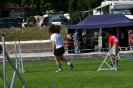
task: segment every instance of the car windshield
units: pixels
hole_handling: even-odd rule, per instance
[[[60,19],[65,19],[65,17],[63,16],[59,16]]]
[[[61,22],[63,20],[59,19],[54,19],[53,22]]]
[[[18,20],[18,22],[23,22],[22,18],[17,18]]]
[[[114,11],[116,12],[114,13],[121,13],[125,15],[131,15],[131,14],[130,10],[126,9],[118,9]]]

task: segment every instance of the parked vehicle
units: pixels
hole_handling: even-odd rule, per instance
[[[58,19],[54,19],[52,22],[52,24],[57,25],[68,25],[69,23],[67,19],[63,19],[59,18]]]
[[[19,18],[7,17],[5,18],[0,18],[0,28],[9,28],[22,27],[22,23]]]
[[[132,15],[133,11],[133,0],[103,0],[105,1],[101,2],[101,6],[98,7],[93,9],[93,15],[108,14],[114,14],[121,13],[125,15],[127,17],[131,19],[133,19],[133,13]]]

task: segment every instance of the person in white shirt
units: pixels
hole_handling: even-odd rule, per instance
[[[63,57],[63,55],[65,52],[62,39],[63,39],[61,33],[60,35],[61,26],[57,25],[52,25],[49,29],[49,33],[52,33],[51,38],[50,38],[52,42],[52,46],[53,54],[54,54],[56,63],[58,67],[58,70],[55,72],[62,72],[63,71],[61,65],[60,60],[68,64],[69,65],[71,70],[73,69],[73,65],[66,59]]]

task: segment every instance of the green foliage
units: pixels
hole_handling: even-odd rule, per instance
[[[23,28],[9,29],[11,28],[7,29],[1,29],[0,31],[0,35],[4,34],[5,36],[5,41],[20,41],[35,40],[46,40],[50,39],[50,35],[51,35],[48,31],[49,27],[41,28],[27,27],[29,28]],[[66,36],[66,26],[62,26],[61,35],[62,33],[64,39]],[[0,38],[0,41],[2,41],[2,38]]]
[[[75,24],[79,22],[79,17],[78,19],[79,15],[78,11],[74,11],[76,12],[72,12],[70,15],[70,22],[71,24]]]
[[[69,2],[68,11],[71,12],[75,13],[75,12],[78,12],[78,14],[76,14],[77,16],[75,16],[76,18],[75,18],[76,19],[76,22],[79,22],[82,21],[85,17],[86,16],[86,13],[84,13],[84,11],[89,11],[91,9],[92,6],[95,6],[93,4],[96,4],[94,2],[95,2],[94,0],[71,0]],[[71,16],[72,20],[71,21],[72,23],[75,23],[73,22],[73,16]],[[93,4],[92,4],[93,3]]]
[[[7,0],[1,0],[0,5],[9,4],[13,4],[11,3],[23,5],[26,4],[30,6],[39,10],[40,11],[52,10],[53,9],[59,11],[77,11],[81,10],[79,11],[84,11],[89,9],[89,6],[94,8],[95,5],[95,7],[98,6],[101,2],[102,1],[104,0],[64,0],[66,1],[62,0],[9,0],[11,1]]]
[[[60,11],[65,11],[70,13],[71,12],[73,13],[70,18],[71,18],[70,22],[73,24],[74,24],[81,21],[82,20],[86,17],[86,14],[82,13],[85,11],[89,11],[89,10],[94,8],[100,5],[103,0],[64,0],[66,1],[62,0],[18,0],[20,1],[16,0],[6,1],[7,0],[3,1],[3,0],[0,3],[0,5],[8,4],[11,3],[23,5],[26,4],[30,6],[39,10],[40,14],[41,15],[45,14],[46,11],[49,10],[47,11],[51,10]]]
[[[101,71],[97,72],[98,67],[99,67],[103,60],[104,59],[91,59],[87,58],[89,59],[72,60],[69,62],[72,62],[74,66],[74,70],[70,70],[69,66],[65,63],[61,62],[62,64],[63,72],[59,73],[56,73],[57,67],[54,60],[53,61],[39,62],[24,62],[24,69],[28,71],[25,73],[21,73],[22,76],[24,80],[28,87],[29,88],[50,88],[50,86],[54,86],[56,88],[133,88],[132,85],[133,81],[133,79],[132,61],[120,61],[118,71],[111,71],[107,70],[105,71]],[[13,71],[10,66],[8,62],[7,64],[7,80],[9,83],[10,85],[12,79]],[[15,86],[14,88],[22,88],[22,85],[18,77],[16,77]],[[3,88],[3,81],[1,77],[0,80],[0,88]],[[0,64],[0,71],[2,68],[2,64]]]

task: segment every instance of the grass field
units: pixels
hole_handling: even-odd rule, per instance
[[[133,61],[129,60],[120,61],[118,71],[101,71],[97,72],[97,70],[102,62],[104,60],[102,59],[82,59],[78,60],[71,60],[74,66],[74,70],[70,70],[69,66],[62,62],[62,64],[63,72],[58,73],[54,72],[57,70],[57,67],[54,61],[36,62],[24,62],[24,69],[28,70],[24,73],[21,73],[21,75],[25,81],[28,87],[29,88],[50,88],[50,86],[54,86],[56,88],[133,88]],[[13,71],[8,63],[7,66],[7,80],[9,84],[11,83],[13,72]],[[20,81],[17,76],[15,84],[15,88],[22,88],[22,85]],[[4,88],[4,84],[2,78],[0,78],[0,88]],[[0,69],[2,72],[2,64],[0,64]]]

